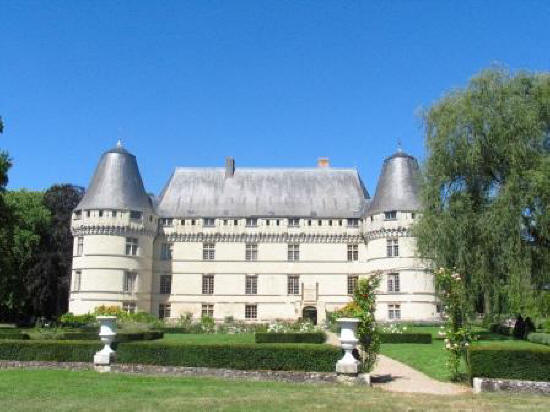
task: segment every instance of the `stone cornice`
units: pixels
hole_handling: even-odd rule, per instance
[[[147,230],[143,227],[127,226],[96,225],[92,225],[86,226],[82,225],[77,228],[72,228],[72,232],[73,236],[96,235],[143,235],[153,237],[157,235],[157,231]]]
[[[355,243],[359,243],[363,242],[363,236],[360,234],[355,235],[341,234],[311,234],[299,233],[295,234],[283,233],[259,233],[249,234],[199,233],[190,233],[188,234],[176,233],[164,235],[164,237],[167,241],[176,242],[237,242],[264,243]]]
[[[376,239],[394,237],[411,237],[412,235],[410,229],[403,227],[398,227],[393,229],[389,229],[383,228],[366,232],[364,236],[368,241]]]

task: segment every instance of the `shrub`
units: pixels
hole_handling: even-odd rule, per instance
[[[550,348],[520,348],[512,346],[502,345],[475,345],[468,348],[467,354],[470,378],[479,377],[526,380],[537,381],[550,381]]]
[[[251,344],[193,344],[144,342],[120,343],[117,349],[117,361],[123,363],[221,368],[248,370],[288,370],[311,371],[333,371],[337,360],[341,357],[341,349],[327,345],[319,345],[297,344],[279,345],[265,344],[261,345]]]
[[[380,335],[381,343],[409,343],[432,344],[432,335],[429,333],[381,333]]]
[[[29,335],[25,333],[23,333],[17,330],[12,330],[14,331],[4,332],[5,331],[0,332],[0,339],[5,340],[26,340],[30,339]]]
[[[269,333],[256,332],[255,335],[255,342],[263,344],[268,343],[305,343],[320,344],[325,343],[326,339],[326,334],[323,332],[299,333],[275,333],[267,332]]]
[[[546,345],[550,345],[550,333],[531,333],[527,335],[527,340],[532,341],[530,342]]]
[[[7,360],[32,361],[54,361],[77,362],[91,362],[95,353],[103,346],[100,342],[66,341],[34,341],[30,340],[20,341],[0,341],[0,359]]]
[[[514,328],[498,324],[491,324],[489,328],[490,331],[494,333],[500,334],[508,336],[512,336]]]
[[[95,315],[89,313],[81,315],[75,315],[70,312],[63,314],[59,319],[59,321],[63,327],[80,327],[89,325],[93,325],[98,324]]]

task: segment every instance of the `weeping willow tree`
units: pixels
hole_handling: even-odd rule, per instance
[[[550,275],[550,220],[548,213],[550,206],[550,73],[511,72],[501,67],[487,69],[470,80],[467,87],[450,91],[424,113],[424,122],[427,157],[425,164],[422,198],[424,211],[417,225],[418,247],[421,255],[432,258],[436,267],[454,267],[466,276],[467,292],[472,308],[490,314],[523,312],[531,315],[548,316]]]

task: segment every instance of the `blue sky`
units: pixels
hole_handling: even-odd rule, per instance
[[[419,112],[451,88],[463,86],[473,74],[498,61],[513,69],[548,70],[550,66],[550,1],[260,1],[51,1],[0,0],[0,110],[6,129],[0,140],[0,149],[7,149],[14,160],[9,188],[45,189],[54,183],[69,182],[86,187],[101,153],[122,137],[125,146],[137,156],[147,190],[158,193],[175,166],[222,166],[226,155],[233,155],[240,166],[314,166],[318,156],[329,156],[333,166],[357,167],[372,195],[383,159],[395,151],[399,139],[405,150],[421,159],[425,156]]]

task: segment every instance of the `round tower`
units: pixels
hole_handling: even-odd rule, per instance
[[[427,270],[429,264],[417,256],[416,240],[412,235],[411,229],[417,219],[420,208],[420,173],[417,159],[399,150],[395,154],[385,159],[378,182],[375,195],[367,210],[364,228],[368,251],[369,272],[382,271],[383,275],[377,298],[377,319],[388,321],[432,321],[437,319],[433,277]]]
[[[91,312],[99,305],[119,306],[128,311],[151,311],[151,301],[153,241],[157,230],[157,218],[155,214],[152,201],[145,191],[135,156],[124,149],[119,141],[116,146],[102,155],[88,188],[82,200],[73,212],[72,231],[74,238],[73,269],[69,302],[69,311],[78,314]]]

